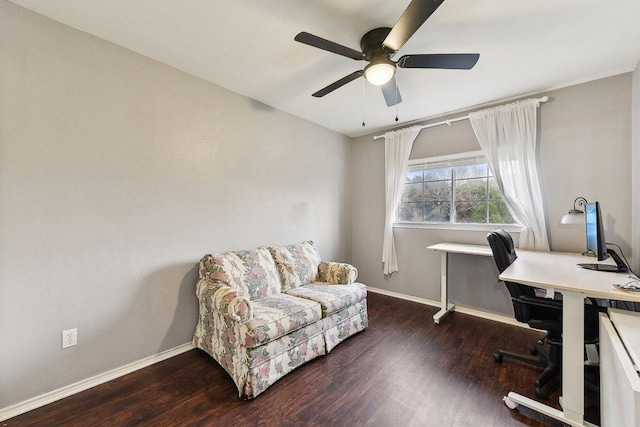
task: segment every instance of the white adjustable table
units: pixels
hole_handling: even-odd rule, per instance
[[[518,258],[498,277],[502,280],[514,282],[541,288],[552,288],[563,295],[563,317],[562,402],[563,410],[560,411],[511,391],[504,399],[506,404],[513,409],[518,405],[524,406],[573,426],[591,425],[584,421],[584,298],[591,297],[615,300],[640,301],[640,293],[625,292],[613,288],[613,283],[628,283],[628,273],[614,273],[589,270],[578,267],[577,263],[585,263],[585,257],[578,253],[522,251],[517,250]]]
[[[437,251],[441,253],[441,264],[440,268],[441,280],[441,308],[433,317],[434,323],[439,324],[441,318],[451,311],[454,311],[455,305],[448,302],[448,264],[449,254],[460,254],[486,256],[493,256],[489,246],[474,245],[451,243],[441,243],[427,247],[427,249]]]

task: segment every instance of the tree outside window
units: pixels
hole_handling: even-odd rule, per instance
[[[409,166],[406,176],[405,186],[398,213],[398,222],[488,224],[515,224],[498,189],[495,179],[484,157],[475,154],[467,158],[459,158],[444,165],[440,162],[430,162],[426,158],[420,163]]]

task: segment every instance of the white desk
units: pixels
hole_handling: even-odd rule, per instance
[[[584,372],[583,368],[584,302],[585,297],[592,297],[616,300],[640,301],[640,293],[625,292],[614,289],[611,284],[629,282],[628,273],[612,273],[588,270],[577,267],[577,263],[585,262],[585,258],[580,254],[557,252],[541,252],[516,250],[519,257],[498,277],[502,280],[520,283],[536,287],[552,288],[563,294],[563,363],[562,376],[563,412],[510,391],[504,399],[506,404],[513,409],[519,404],[574,426],[589,425],[584,422]]]
[[[441,264],[440,268],[441,276],[441,308],[433,317],[434,323],[439,324],[441,318],[451,311],[455,310],[455,305],[448,302],[448,259],[450,253],[460,254],[486,256],[493,256],[490,248],[487,244],[486,246],[451,243],[441,243],[427,247],[428,249],[441,252]]]

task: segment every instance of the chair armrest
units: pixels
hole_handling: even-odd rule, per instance
[[[350,264],[333,262],[322,261],[318,267],[318,277],[319,281],[334,284],[347,284],[354,283],[358,275],[358,270]]]
[[[562,310],[563,304],[562,300],[558,300],[539,297],[532,297],[522,296],[517,299],[521,302],[538,306]],[[598,305],[596,300],[593,298],[587,298],[590,303],[585,305],[585,311],[592,310],[595,312],[607,312],[607,308],[602,306]]]
[[[559,300],[550,299],[542,297],[533,297],[521,296],[516,299],[523,303],[537,306],[560,310],[562,310],[563,301]]]
[[[234,321],[244,323],[251,321],[253,318],[253,308],[250,300],[246,297],[237,295],[237,290],[229,286],[217,283],[207,279],[200,279],[197,285],[197,289],[196,293],[199,300],[211,309],[219,312]]]

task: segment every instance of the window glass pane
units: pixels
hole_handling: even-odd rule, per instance
[[[452,170],[451,166],[446,168],[429,169],[424,171],[424,180],[427,181],[448,180],[452,180]]]
[[[489,222],[497,224],[514,224],[515,222],[508,210],[505,204],[502,200],[490,200],[489,203]]]
[[[455,193],[456,201],[462,201],[485,200],[487,199],[487,178],[476,178],[474,179],[456,180],[455,185]]]
[[[464,201],[462,202],[456,202],[455,207],[455,222],[460,223],[487,223],[487,201]]]
[[[398,213],[398,220],[405,222],[423,222],[423,207],[422,203],[402,203]]]
[[[423,180],[423,172],[422,170],[419,170],[415,171],[408,171],[406,174],[406,181],[407,183],[412,182],[422,182]]]
[[[502,196],[498,188],[495,178],[490,178],[489,181],[489,199],[496,200],[502,200]]]
[[[424,182],[424,192],[425,200],[442,201],[446,201],[451,200],[452,195],[451,184],[451,180],[446,181]]]
[[[488,167],[486,163],[478,164],[462,166],[456,167],[456,179],[463,179],[481,177],[487,177],[487,171]]]
[[[508,212],[486,159],[480,155],[469,152],[469,156],[453,156],[456,158],[436,158],[419,160],[408,167],[405,179],[405,186],[398,212],[398,221],[409,222],[462,223],[471,223],[514,224],[515,222]]]
[[[448,202],[425,202],[424,217],[424,221],[429,222],[450,222],[451,203],[447,201]]]
[[[423,182],[417,183],[409,183],[405,185],[402,198],[402,202],[418,202],[423,200]]]

